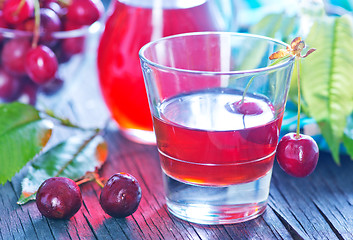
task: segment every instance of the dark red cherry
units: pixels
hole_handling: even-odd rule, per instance
[[[26,104],[29,104],[34,106],[36,104],[37,98],[38,86],[35,84],[30,80],[26,78],[22,78],[21,80],[22,86],[20,90],[20,92],[16,97],[16,101]]]
[[[64,81],[61,79],[57,77],[55,77],[55,78],[51,80],[47,83],[41,86],[41,90],[44,94],[48,95],[52,95],[59,91],[63,86],[64,85]]]
[[[40,84],[44,84],[48,82],[55,77],[58,67],[58,62],[55,55],[51,49],[43,45],[40,45],[35,48],[30,49],[27,54],[25,64],[26,62],[26,71],[29,76],[35,83]]]
[[[134,213],[137,209],[141,199],[141,189],[139,184],[137,180],[131,175],[127,173],[116,173],[110,177],[101,192],[100,199],[100,204],[103,210],[112,217],[116,217],[121,218],[128,216]]]
[[[40,41],[46,44],[49,44],[53,39],[52,32],[56,32],[61,30],[61,21],[58,15],[52,10],[48,8],[41,8],[40,11],[41,26],[40,29],[41,38]]]
[[[234,103],[233,104],[233,108],[235,112],[240,114],[247,115],[258,115],[262,113],[263,113],[263,109],[255,102],[251,101],[249,101],[246,99],[245,98],[243,102],[241,102],[241,100]]]
[[[66,55],[71,56],[83,52],[85,47],[85,38],[83,37],[78,37],[74,38],[69,38],[63,39],[62,44],[62,51],[64,51]]]
[[[67,14],[66,16],[68,21],[79,25],[90,25],[99,19],[102,14],[104,10],[104,6],[100,0],[76,0],[71,2],[67,9]]]
[[[62,47],[61,51],[63,51],[66,56],[71,56],[75,54],[82,53],[84,49],[85,45],[85,38],[84,36],[80,36],[78,37],[66,38],[62,40],[62,44],[61,47]],[[65,31],[69,31],[73,30],[80,29],[82,26],[74,24],[75,23],[70,22],[66,22],[64,28]]]
[[[54,177],[46,180],[42,183],[37,192],[36,197],[36,204],[40,212],[46,217],[56,219],[69,219],[77,213],[80,208],[82,204],[82,197],[80,189],[74,181],[70,179],[62,177]]]
[[[20,88],[21,84],[19,78],[11,75],[7,72],[4,69],[0,68],[0,98],[1,98],[6,101],[10,101],[14,99],[19,93]]]
[[[280,140],[278,145],[276,154],[277,160],[281,168],[288,174],[295,177],[305,177],[312,173],[316,167],[318,161],[319,153],[319,149],[317,144],[313,138],[304,134],[300,134],[300,136],[298,139],[296,133],[288,133]]]
[[[34,11],[34,7],[33,2],[32,0],[6,0],[3,7],[3,13],[4,19],[7,23],[12,24],[18,24],[29,18],[33,15]],[[25,2],[21,5],[20,6],[21,1]]]
[[[7,23],[4,19],[2,11],[0,11],[0,28],[8,28],[8,24]],[[1,35],[0,40],[4,38],[2,37]]]
[[[45,7],[46,5],[56,1],[57,0],[39,0],[40,6],[41,7]]]
[[[27,52],[28,52],[31,47],[31,43],[29,39],[25,38],[15,38],[6,42],[3,48],[3,50],[1,54],[1,58],[2,62],[4,68],[13,74],[18,76],[27,74],[26,73],[25,64],[25,60]]]
[[[68,10],[64,7],[61,7],[59,3],[54,1],[49,1],[51,2],[46,2],[48,3],[43,4],[43,8],[48,8],[54,11],[59,17],[60,18],[64,17],[66,15],[67,11]]]

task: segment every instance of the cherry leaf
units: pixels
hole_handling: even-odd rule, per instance
[[[310,116],[313,117],[318,124],[322,134],[328,144],[335,162],[339,164],[339,147],[343,137],[345,128],[347,123],[346,120],[353,110],[353,79],[351,75],[351,69],[353,69],[353,25],[351,17],[346,16],[340,17],[328,17],[317,19],[314,23],[305,41],[310,46],[314,47],[318,50],[302,61],[301,70],[302,91]]]
[[[55,146],[34,160],[29,167],[27,176],[22,181],[22,193],[17,203],[21,205],[35,199],[35,195],[37,190],[43,181],[49,178],[58,176],[65,177],[75,180],[79,179],[85,175],[89,171],[95,171],[96,168],[101,168],[107,157],[107,145],[103,138],[96,134],[89,136],[86,133],[81,135],[71,137]]]
[[[0,184],[4,184],[8,180],[9,180],[29,161],[39,153],[47,143],[51,136],[53,125],[51,121],[41,118],[39,112],[32,106],[15,102],[10,104],[1,104],[0,109]]]

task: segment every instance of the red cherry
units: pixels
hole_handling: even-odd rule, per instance
[[[138,181],[131,175],[127,173],[116,173],[110,177],[101,192],[100,199],[100,204],[103,210],[108,214],[113,217],[123,218],[128,216],[134,213],[137,209],[141,200],[141,188]]]
[[[42,7],[46,7],[47,5],[56,1],[57,0],[39,0],[40,5],[41,9]]]
[[[85,45],[85,38],[83,37],[78,37],[76,38],[68,38],[63,40],[62,45],[62,50],[69,56],[71,56],[75,54],[82,53],[84,49]]]
[[[58,68],[58,62],[54,53],[51,49],[43,45],[40,45],[35,48],[30,49],[27,53],[26,60],[26,70],[29,76],[35,83],[40,84],[44,84],[54,78]]]
[[[4,69],[0,68],[0,98],[5,99],[3,100],[9,101],[14,100],[12,99],[16,97],[19,92],[21,84],[20,85],[20,81],[18,78],[11,75],[7,73]]]
[[[8,28],[8,24],[7,23],[4,19],[3,16],[2,11],[0,11],[0,28],[6,28],[4,29]],[[4,38],[3,34],[0,34],[0,40],[1,42],[5,39]]]
[[[8,24],[7,23],[4,19],[2,11],[0,11],[0,28],[8,28]]]
[[[63,7],[60,6],[60,4],[54,1],[49,1],[45,3],[44,2],[42,7],[44,8],[48,8],[54,11],[60,18],[65,16],[67,11],[67,9]]]
[[[81,25],[90,25],[99,19],[102,14],[104,10],[104,6],[100,0],[75,0],[68,6],[67,11],[67,20],[76,24]]]
[[[63,86],[64,85],[64,81],[62,79],[55,77],[57,78],[55,78],[51,80],[47,83],[41,86],[41,90],[44,94],[48,95],[52,95],[59,91]]]
[[[13,74],[19,76],[19,75],[23,75],[26,73],[25,66],[25,61],[26,55],[31,46],[29,39],[21,38],[14,38],[5,43],[3,50],[1,54],[2,63],[5,69],[12,73]]]
[[[241,100],[230,104],[225,105],[228,110],[229,111],[240,114],[247,115],[258,115],[263,113],[263,109],[255,102],[244,99],[243,103]]]
[[[49,42],[53,41],[53,37],[50,35],[54,32],[56,32],[61,30],[61,21],[59,17],[53,10],[46,8],[41,8],[40,11],[40,16],[41,22],[40,31],[41,37],[40,41],[45,42],[47,46]]]
[[[54,219],[69,219],[72,217],[78,212],[82,205],[82,195],[80,189],[74,181],[70,179],[62,177],[54,177],[46,180],[42,183],[37,192],[36,199],[36,204],[40,213],[46,217]]]
[[[10,24],[16,24],[20,23],[29,18],[33,15],[34,9],[33,1],[31,0],[24,0],[24,3],[21,7],[20,4],[22,0],[8,0],[4,2],[3,11],[4,20]]]
[[[84,49],[85,45],[85,38],[84,36],[80,36],[78,37],[66,38],[62,40],[62,46],[61,44],[62,50],[66,56],[71,56],[75,54],[82,53]],[[80,25],[75,24],[71,22],[65,22],[64,29],[66,31],[76,30],[82,28],[82,26]]]
[[[313,138],[309,136],[302,134],[298,135],[301,137],[297,138],[297,133],[289,133],[283,136],[278,145],[276,154],[278,163],[283,170],[288,174],[295,177],[305,177],[312,173],[316,167],[318,161],[319,153],[319,149],[317,144]]]
[[[235,110],[239,113],[246,115],[258,115],[262,113],[263,113],[263,111],[259,105],[255,102],[250,102],[245,100],[242,104],[241,101],[234,103]]]
[[[26,104],[35,105],[37,100],[37,96],[38,86],[32,82],[27,79],[21,79],[24,80],[24,85],[21,90],[19,96],[18,95],[16,101]]]

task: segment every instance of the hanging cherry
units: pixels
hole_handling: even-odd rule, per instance
[[[298,99],[297,129],[296,133],[289,133],[282,137],[278,144],[276,154],[277,160],[281,168],[288,174],[295,177],[305,177],[312,173],[316,167],[319,156],[319,149],[317,144],[313,138],[307,135],[300,134],[300,108],[301,104],[300,102],[301,98],[300,93],[300,72],[299,68],[300,64],[299,60],[306,57],[316,49],[311,49],[302,57],[301,52],[305,46],[304,40],[303,42],[299,36],[292,41],[291,46],[284,50],[276,52],[270,56],[271,60],[285,57],[290,55],[295,56],[296,60],[297,68]]]

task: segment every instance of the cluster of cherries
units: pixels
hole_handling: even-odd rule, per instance
[[[56,219],[68,219],[75,215],[81,207],[82,203],[82,195],[79,186],[71,179],[63,177],[54,177],[45,180],[39,188],[36,195],[36,204],[40,212],[46,217]],[[102,189],[99,201],[102,208],[106,213],[113,217],[121,218],[126,217],[134,213],[137,209],[141,199],[141,189],[137,180],[131,175],[127,173],[116,173],[110,177]]]
[[[74,55],[82,52],[85,40],[84,36],[77,34],[70,37],[69,31],[81,29],[92,24],[100,18],[104,10],[101,0],[6,0],[0,2],[0,100],[5,101],[13,101],[18,100],[30,104],[35,104],[37,92],[39,89],[48,94],[52,94],[62,86],[63,80],[59,78],[57,73],[59,64],[66,62]],[[65,33],[62,37],[55,37],[57,32]]]

